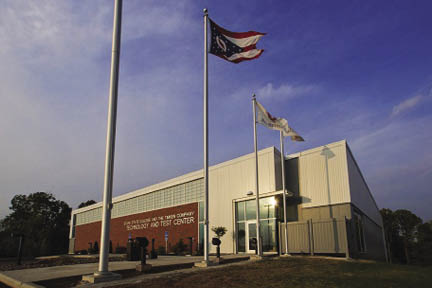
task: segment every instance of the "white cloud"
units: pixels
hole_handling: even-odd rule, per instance
[[[0,137],[2,141],[0,155],[0,218],[8,213],[7,206],[14,195],[42,191],[52,191],[57,197],[72,206],[91,198],[100,200],[102,188],[111,41],[112,33],[113,6],[111,1],[14,1],[3,3],[0,13],[0,75],[2,82],[0,86],[0,97],[4,103],[0,107]],[[145,184],[153,183],[174,172],[164,167],[156,168],[155,163],[175,162],[165,158],[175,158],[175,149],[168,150],[161,143],[169,144],[171,139],[159,134],[156,130],[169,131],[153,124],[176,124],[186,138],[191,130],[184,114],[191,113],[180,103],[192,94],[194,85],[182,85],[182,83],[192,83],[197,76],[191,68],[194,64],[182,58],[158,69],[136,69],[135,64],[125,61],[128,57],[122,57],[121,68],[118,117],[116,155],[115,194],[124,193]],[[122,35],[122,51],[135,59],[141,57],[150,64],[154,55],[146,55],[144,50],[136,55],[127,50],[128,41],[135,41],[139,38],[158,36],[171,37],[190,22],[180,20],[184,18],[185,4],[159,5],[155,9],[150,2],[139,1],[134,10],[134,2],[124,1],[123,30],[130,30]],[[168,123],[166,115],[175,115],[173,122]],[[186,150],[185,157],[190,156]]]
[[[291,99],[303,96],[316,90],[318,88],[313,85],[295,85],[283,83],[278,87],[274,87],[272,83],[267,83],[265,86],[258,89],[256,94],[261,98],[266,99],[284,100]]]
[[[422,99],[423,98],[422,95],[418,95],[416,96],[415,96],[405,100],[397,105],[394,106],[392,112],[391,116],[395,116],[407,110],[416,106]]]

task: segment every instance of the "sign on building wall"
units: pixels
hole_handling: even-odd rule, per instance
[[[111,219],[110,239],[114,250],[118,247],[126,247],[129,234],[132,238],[139,237],[146,237],[150,240],[155,238],[155,248],[162,246],[168,250],[182,239],[184,243],[189,243],[189,238],[194,237],[193,250],[196,250],[198,235],[198,203],[193,203],[155,210]],[[75,251],[84,250],[88,248],[90,242],[100,241],[101,222],[95,222],[76,226]]]
[[[187,224],[191,224],[196,223],[196,218],[195,211],[188,211],[186,212],[176,213],[172,214],[153,217],[142,218],[138,218],[133,220],[124,221],[124,225],[128,231],[135,230],[142,230],[150,228],[154,228],[174,226],[181,226]]]

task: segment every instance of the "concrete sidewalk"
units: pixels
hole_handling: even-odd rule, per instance
[[[87,263],[85,264],[81,264],[57,266],[48,267],[6,271],[2,271],[3,274],[24,283],[35,282],[45,280],[55,279],[90,274],[96,272],[98,268],[98,263]],[[157,266],[192,263],[203,261],[203,256],[160,256],[156,259],[148,259],[146,263]],[[140,263],[139,261],[117,261],[109,263],[109,270],[112,271],[135,269],[136,265]],[[229,259],[241,257],[245,255],[223,255],[223,259]],[[210,260],[215,259],[215,257],[210,257]]]

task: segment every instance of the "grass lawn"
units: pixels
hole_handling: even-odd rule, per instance
[[[260,261],[202,270],[194,267],[194,272],[186,273],[180,272],[156,278],[142,279],[142,283],[115,286],[119,288],[132,287],[203,287],[207,288],[236,287],[257,287],[261,288],[268,287],[359,287],[363,288],[380,287],[432,287],[432,267],[423,267],[370,262],[346,261],[307,257],[290,257]]]

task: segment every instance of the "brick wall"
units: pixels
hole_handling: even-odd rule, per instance
[[[151,239],[155,237],[155,249],[161,246],[165,247],[165,231],[168,231],[168,248],[173,247],[182,238],[184,243],[189,245],[189,239],[186,237],[193,237],[193,250],[195,251],[197,247],[198,235],[198,202],[184,205],[156,210],[112,219],[110,229],[110,241],[111,239],[114,251],[117,246],[126,247],[128,238],[130,233],[132,238],[139,237],[146,237],[150,240],[149,249],[151,248]],[[100,246],[101,221],[87,224],[76,226],[75,235],[75,251],[84,250],[90,247],[88,243],[97,241]]]

